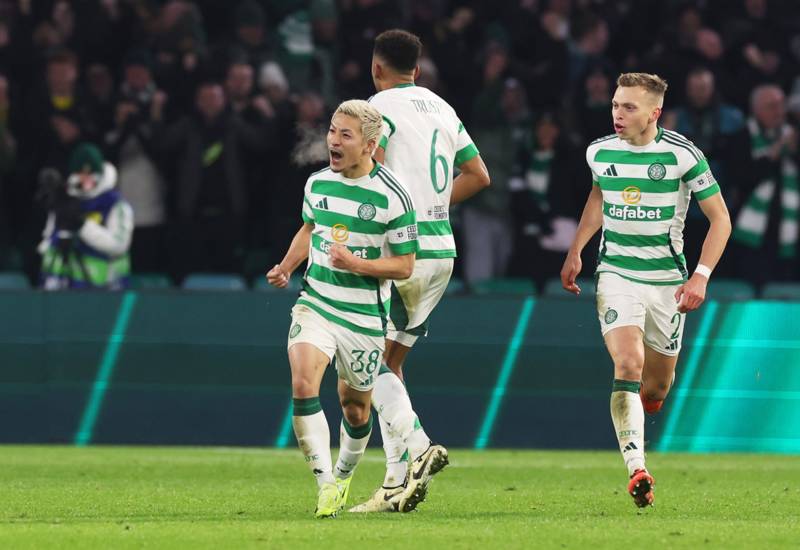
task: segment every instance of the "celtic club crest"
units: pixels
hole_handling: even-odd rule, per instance
[[[660,163],[654,163],[649,166],[648,171],[648,175],[650,179],[656,181],[660,180],[664,178],[666,174],[666,169],[664,165]]]
[[[376,215],[376,210],[375,206],[369,203],[364,203],[359,206],[358,210],[358,214],[359,218],[365,221],[369,221],[373,219]]]

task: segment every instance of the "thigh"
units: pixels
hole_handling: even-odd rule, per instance
[[[644,296],[642,296],[642,286],[611,273],[600,273],[598,277],[597,290],[597,311],[602,333],[604,337],[616,328],[633,326],[638,328],[640,332],[644,332],[645,328],[646,312]]]
[[[390,330],[403,331],[418,335],[427,335],[428,320],[431,313],[444,295],[453,271],[453,258],[418,260],[415,264],[414,274],[407,280],[393,281],[391,306],[390,311]]]
[[[678,286],[654,286],[648,289],[647,312],[644,332],[645,336],[645,345],[662,355],[669,356],[677,356],[681,348],[686,314],[678,312],[677,303],[674,296]]]
[[[332,360],[335,354],[337,345],[336,340],[331,328],[331,323],[306,306],[299,304],[293,307],[292,311],[290,328],[287,340],[287,349],[291,357],[293,348],[297,345],[302,344],[309,345],[320,351],[327,359],[326,364]]]
[[[374,336],[352,331],[343,327],[334,325],[334,331],[336,338],[335,365],[339,379],[356,391],[364,392],[371,391],[378,373],[382,361],[385,344],[383,336]]]
[[[645,349],[643,343],[643,335],[640,329],[635,326],[622,326],[609,331],[603,335],[606,346],[615,366],[615,377],[628,379],[627,378],[633,375],[632,370],[638,373],[645,361]]]

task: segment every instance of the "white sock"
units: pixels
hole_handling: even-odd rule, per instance
[[[412,461],[430,447],[430,440],[422,429],[417,417],[413,410],[409,397],[402,382],[395,374],[390,371],[379,375],[373,389],[372,401],[381,418],[386,422],[391,431],[395,432],[404,442]]]
[[[330,449],[330,436],[329,427],[324,412],[321,408],[318,396],[313,398],[293,400],[294,414],[292,421],[296,438],[307,463],[316,478],[318,485],[335,482],[332,472],[332,461]]]
[[[389,427],[383,417],[379,416],[380,427],[384,450],[386,455],[386,472],[383,484],[384,488],[391,488],[401,486],[404,482],[408,466],[408,457],[405,444],[402,437],[398,436],[396,432]]]
[[[644,412],[639,393],[640,383],[615,379],[611,395],[610,404],[611,414],[620,449],[630,476],[638,469],[645,469],[644,444]]]
[[[350,426],[345,419],[342,420],[340,428],[340,446],[338,458],[334,470],[334,474],[337,479],[345,479],[353,475],[355,469],[363,455],[367,446],[372,427],[372,420],[371,413],[368,422],[362,426],[354,427]]]

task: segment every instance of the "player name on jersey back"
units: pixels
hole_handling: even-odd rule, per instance
[[[382,91],[371,98],[369,102],[381,112],[385,123],[380,145],[385,151],[385,164],[396,173],[399,179],[405,183],[416,205],[420,249],[417,253],[417,259],[451,258],[456,256],[456,249],[449,217],[449,210],[454,168],[476,156],[478,151],[452,107],[436,94],[425,88],[409,84]]]

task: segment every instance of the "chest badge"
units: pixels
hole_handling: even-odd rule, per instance
[[[375,206],[369,203],[364,203],[359,206],[357,213],[360,219],[365,221],[369,221],[375,218],[376,214],[376,210]]]
[[[661,180],[665,177],[666,173],[666,169],[664,165],[660,163],[654,163],[649,166],[648,171],[648,175],[651,180],[657,181]]]

